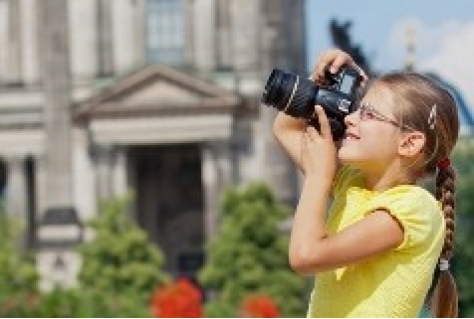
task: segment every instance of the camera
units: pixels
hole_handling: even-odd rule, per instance
[[[268,106],[271,106],[293,117],[306,119],[308,123],[319,130],[319,124],[317,117],[314,113],[314,105],[321,105],[328,117],[334,141],[340,140],[344,134],[345,130],[344,117],[356,110],[356,106],[357,92],[361,82],[362,78],[356,70],[349,67],[345,67],[335,74],[331,74],[327,69],[325,72],[325,77],[324,82],[320,86],[311,80],[303,78],[297,75],[278,69],[273,69],[267,81],[262,98],[262,103]]]

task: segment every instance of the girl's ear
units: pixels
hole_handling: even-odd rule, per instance
[[[426,137],[424,133],[417,131],[408,132],[401,136],[399,144],[398,149],[399,154],[403,156],[410,157],[414,156],[422,152],[426,142]]]

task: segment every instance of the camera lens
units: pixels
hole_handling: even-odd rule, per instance
[[[262,99],[262,103],[276,108],[281,111],[284,111],[288,114],[297,117],[307,118],[311,116],[313,109],[315,92],[315,88],[312,82],[308,80],[299,78],[298,76],[278,69],[274,69],[271,74],[266,84]]]
[[[274,69],[271,74],[266,84],[264,92],[262,98],[262,102],[267,105],[272,106],[276,108],[281,111],[283,111],[287,105],[296,82],[297,76],[285,72],[278,69]]]

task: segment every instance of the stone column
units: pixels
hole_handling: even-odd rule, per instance
[[[109,145],[95,145],[93,150],[93,154],[95,166],[96,178],[96,185],[97,197],[100,201],[110,199],[114,197],[113,173],[114,161],[115,160],[114,153],[114,148]]]
[[[112,28],[112,9],[110,0],[97,0],[97,14],[98,36],[98,62],[99,76],[107,76],[113,74],[113,57],[112,50],[113,48],[112,43],[113,39]]]
[[[7,33],[8,27],[8,3],[0,1],[0,84],[4,84],[8,78],[7,74],[8,66],[8,37]]]
[[[146,21],[147,17],[146,13],[146,1],[142,0],[139,1],[135,0],[131,3],[133,3],[133,26],[134,42],[132,48],[134,52],[134,65],[139,66],[146,64],[146,40],[145,36],[146,32]]]
[[[21,49],[22,53],[21,64],[21,83],[28,86],[31,85],[37,85],[40,77],[40,64],[38,60],[38,50],[39,40],[37,36],[39,32],[38,27],[37,13],[38,7],[38,2],[33,0],[24,1],[26,0],[18,1],[16,1],[21,3],[21,35],[22,45]]]
[[[21,30],[20,7],[21,1],[17,0],[8,0],[9,16],[8,24],[9,30],[8,61],[8,77],[7,81],[12,84],[18,84],[22,82],[21,73],[21,58],[22,54],[21,49],[22,45],[21,36]]]
[[[44,123],[46,136],[45,143],[46,169],[46,182],[48,191],[47,198],[47,207],[73,207],[72,191],[71,134],[71,111],[70,88],[70,72],[68,28],[68,1],[60,0],[43,0],[38,3],[40,19],[42,25],[41,40],[41,56],[44,94],[45,96]]]
[[[220,67],[232,67],[232,51],[233,47],[232,42],[233,41],[231,29],[232,19],[229,0],[220,0],[215,2],[216,8],[216,55],[217,65]]]
[[[39,285],[41,289],[50,289],[56,285],[67,287],[75,284],[78,272],[80,256],[72,248],[82,241],[82,224],[73,205],[72,153],[71,148],[72,138],[71,103],[70,84],[71,80],[70,71],[69,30],[68,7],[69,1],[59,0],[44,0],[38,1],[39,37],[42,81],[44,94],[45,168],[44,172],[46,191],[42,194],[44,198],[45,211],[39,223],[38,232],[38,241],[40,250],[37,256],[37,264],[41,277]],[[61,258],[65,254],[74,256],[74,258]]]
[[[224,143],[216,143],[204,144],[201,149],[202,169],[202,173],[204,197],[204,215],[205,233],[207,240],[211,239],[217,231],[219,210],[219,204],[225,188],[231,184],[231,166],[229,146]]]
[[[25,167],[25,160],[21,157],[11,157],[7,159],[7,183],[6,188],[7,212],[15,216],[19,216],[26,221],[27,211],[27,193]]]
[[[126,151],[123,147],[119,147],[114,150],[112,162],[113,166],[111,167],[112,171],[112,179],[113,195],[115,198],[123,196],[127,193],[128,189],[127,172],[127,156]]]

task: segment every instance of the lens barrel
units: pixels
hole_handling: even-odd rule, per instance
[[[290,99],[292,91],[297,79],[297,76],[283,71],[278,69],[274,69],[271,73],[267,82],[265,86],[264,92],[262,98],[262,103],[276,108],[281,111],[284,111],[287,104]]]
[[[315,87],[314,83],[297,75],[291,74],[278,69],[274,69],[271,74],[266,84],[264,93],[262,97],[262,102],[267,105],[272,106],[292,116],[297,117],[310,118],[313,112],[314,98],[316,95],[317,87]]]

